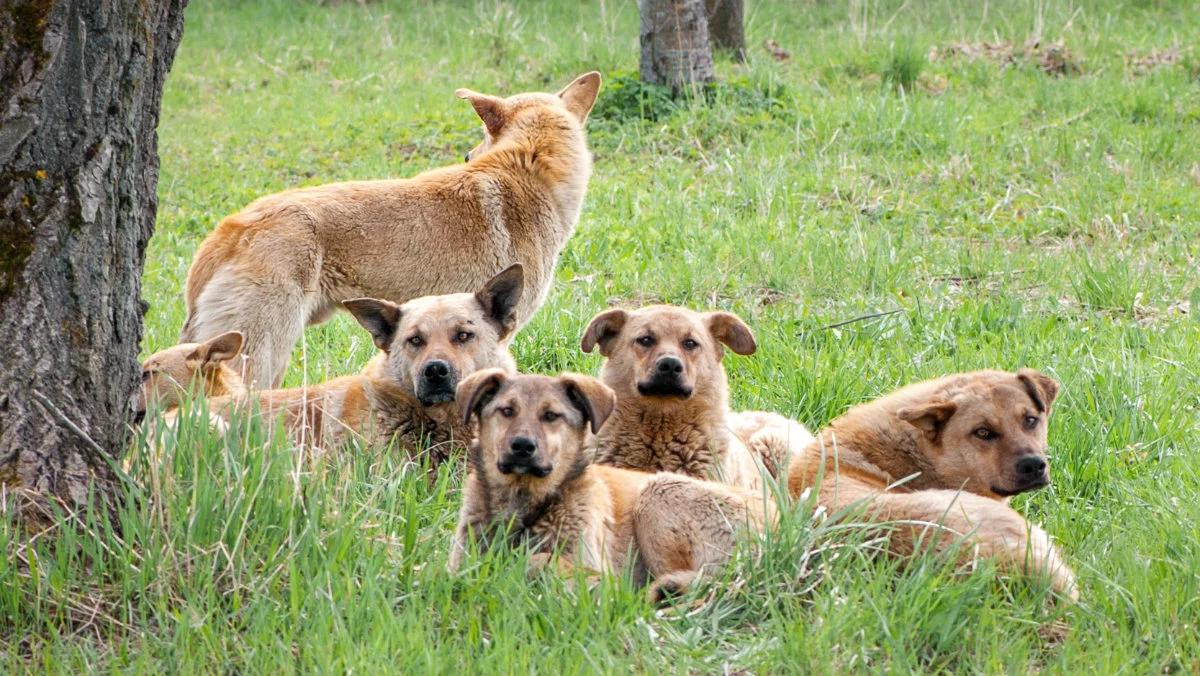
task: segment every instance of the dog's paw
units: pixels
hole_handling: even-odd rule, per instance
[[[531,556],[529,562],[527,569],[527,576],[531,579],[539,575],[550,564],[552,557],[551,553],[541,552]]]

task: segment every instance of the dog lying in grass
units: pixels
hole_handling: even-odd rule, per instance
[[[596,437],[597,463],[646,471],[668,471],[760,490],[763,466],[774,475],[787,467],[793,454],[800,452],[814,437],[801,425],[776,414],[762,412],[730,413],[727,378],[721,362],[725,346],[741,355],[751,355],[758,349],[752,332],[740,318],[727,312],[700,313],[680,307],[657,305],[631,312],[617,308],[594,316],[580,341],[584,353],[598,348],[605,359],[600,378],[616,392],[618,401],[612,419]]]
[[[1047,424],[1059,387],[1054,380],[1029,368],[1016,372],[980,371],[955,375],[911,385],[879,399],[855,407],[832,422],[804,452],[793,460],[788,476],[788,491],[795,497],[819,485],[818,502],[834,513],[861,507],[868,519],[892,523],[889,546],[895,555],[911,554],[919,537],[938,550],[947,550],[965,536],[966,549],[996,559],[1002,567],[1047,578],[1056,592],[1073,600],[1078,598],[1074,575],[1042,528],[1029,523],[1006,503],[1011,496],[1048,485]]]
[[[515,311],[516,326],[523,325],[546,298],[559,255],[575,228],[593,164],[583,128],[601,85],[599,73],[584,74],[556,94],[532,93],[501,98],[460,89],[456,95],[469,101],[484,123],[484,141],[469,153],[467,164],[432,170],[409,179],[346,182],[292,190],[264,197],[222,221],[198,248],[186,282],[187,317],[180,341],[199,342],[234,329],[245,334],[249,369],[247,381],[257,387],[279,387],[294,345],[308,325],[325,322],[349,298],[372,297],[400,303],[416,297],[452,293],[479,287],[501,268],[518,262],[525,267],[527,289]]]
[[[210,411],[224,421],[238,414],[259,413],[272,424],[279,419],[292,442],[302,446],[329,447],[356,438],[372,446],[396,441],[408,449],[430,443],[432,464],[445,460],[456,446],[466,446],[472,432],[461,424],[453,401],[459,381],[477,370],[497,367],[509,373],[516,368],[507,346],[516,327],[516,308],[523,290],[523,268],[517,263],[491,279],[477,292],[417,298],[401,306],[379,299],[353,299],[344,304],[370,335],[383,354],[359,374],[337,378],[318,385],[283,389],[222,393],[208,388]],[[193,359],[183,363],[202,369],[208,362]],[[143,398],[153,397],[160,387],[144,388]],[[200,379],[194,375],[181,375],[182,383]]]
[[[478,435],[468,454],[470,465],[448,566],[452,572],[460,568],[472,540],[484,549],[499,543],[530,546],[536,568],[556,559],[561,572],[568,573],[577,566],[597,573],[629,569],[639,584],[651,581],[647,596],[654,602],[686,590],[696,577],[726,562],[741,528],[760,529],[774,517],[773,504],[738,488],[668,473],[652,474],[592,464],[587,434],[603,430],[618,402],[612,390],[593,378],[572,373],[559,376],[511,375],[497,369],[478,372],[461,383],[457,402],[463,422],[478,417]]]
[[[240,360],[244,339],[240,332],[232,331],[200,343],[182,343],[154,353],[143,362],[141,377],[142,383],[132,396],[130,404],[135,424],[141,424],[149,411],[161,412],[168,423],[173,425],[179,406],[188,398],[199,392],[209,397],[231,396],[236,397],[244,396],[246,389],[240,374]],[[223,429],[223,421],[215,417],[210,421]]]

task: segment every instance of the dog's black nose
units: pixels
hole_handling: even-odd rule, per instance
[[[465,154],[464,158],[464,162],[469,162],[471,158],[470,154],[469,152]]]
[[[520,457],[527,458],[533,455],[537,448],[537,444],[534,440],[527,437],[514,437],[510,443],[510,448],[514,455]]]
[[[672,356],[665,356],[658,359],[656,363],[656,369],[658,373],[663,375],[678,374],[682,373],[684,366],[681,360]]]
[[[438,382],[446,380],[449,376],[450,372],[450,366],[447,362],[440,360],[435,360],[427,363],[423,371],[424,378],[429,381],[434,382]]]
[[[1040,477],[1046,470],[1047,464],[1044,458],[1034,455],[1029,455],[1019,459],[1016,464],[1016,472],[1023,478],[1033,478]]]

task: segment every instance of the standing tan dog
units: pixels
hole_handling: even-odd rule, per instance
[[[700,313],[680,307],[657,305],[630,312],[618,308],[602,312],[592,319],[580,342],[584,353],[598,347],[605,359],[600,378],[617,393],[618,403],[612,420],[596,438],[598,463],[646,471],[672,471],[698,478],[714,479],[756,490],[761,489],[761,465],[773,473],[788,466],[792,455],[803,449],[813,438],[803,426],[775,414],[755,412],[734,414],[729,411],[727,379],[721,361],[725,345],[741,356],[755,353],[757,346],[752,332],[738,316],[724,312]]]
[[[1047,486],[1049,479],[1046,451],[1048,418],[1059,388],[1055,381],[1029,368],[1018,372],[976,371],[914,384],[875,401],[858,406],[832,422],[793,464],[788,475],[789,492],[796,497],[811,487],[819,486],[818,502],[833,512],[861,506],[870,519],[896,523],[890,539],[893,553],[910,554],[918,536],[940,549],[946,549],[965,536],[968,545],[982,555],[995,557],[1002,566],[1047,577],[1056,591],[1077,599],[1074,576],[1047,535],[1007,505],[1009,496]]]
[[[256,408],[273,422],[280,418],[289,437],[297,444],[313,447],[333,446],[355,438],[373,446],[396,442],[411,450],[423,442],[431,444],[431,461],[436,465],[470,440],[473,432],[461,423],[453,401],[460,380],[481,369],[499,368],[501,372],[515,372],[515,364],[507,348],[516,326],[516,309],[522,296],[523,270],[517,263],[494,277],[477,292],[417,298],[399,306],[385,300],[359,299],[345,301],[345,306],[367,331],[385,355],[359,374],[337,378],[316,386],[254,391],[248,396],[210,398],[210,408],[226,419],[247,407]]]
[[[697,576],[727,562],[740,528],[760,529],[774,516],[773,504],[736,488],[667,473],[653,474],[593,465],[585,442],[589,431],[602,430],[617,403],[613,391],[593,378],[572,374],[553,377],[527,375],[511,376],[497,369],[477,373],[461,383],[457,401],[464,420],[479,418],[478,436],[469,453],[470,468],[449,561],[450,571],[459,569],[472,538],[485,548],[499,542],[529,545],[535,552],[535,565],[543,565],[555,554],[564,573],[577,565],[597,573],[630,569],[638,584],[654,579],[648,594],[653,602],[684,591]]]
[[[470,101],[484,123],[484,140],[463,165],[432,170],[409,179],[346,182],[287,191],[259,199],[220,223],[198,249],[185,286],[188,315],[180,340],[194,343],[233,329],[246,335],[251,383],[258,387],[279,386],[292,349],[307,325],[325,322],[346,299],[366,296],[400,303],[419,296],[453,293],[476,288],[501,269],[517,261],[526,267],[526,291],[516,313],[517,326],[523,325],[544,300],[552,282],[557,259],[576,225],[592,167],[583,126],[596,98],[602,78],[595,72],[581,76],[557,94],[533,93],[501,98],[459,89],[457,95]]]

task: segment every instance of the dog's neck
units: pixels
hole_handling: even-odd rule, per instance
[[[401,443],[414,444],[428,441],[434,445],[429,450],[437,462],[450,457],[452,449],[446,444],[453,441],[465,446],[471,437],[471,429],[462,423],[453,401],[426,406],[422,404],[413,393],[389,379],[373,376],[366,376],[366,394],[371,417],[378,430],[382,431],[387,438],[397,438]]]
[[[204,373],[204,392],[207,397],[230,396],[240,397],[246,393],[246,388],[242,379],[234,370],[224,363],[220,363],[216,368],[207,369]]]
[[[484,502],[487,506],[487,520],[497,527],[508,526],[509,537],[517,542],[528,538],[533,528],[551,511],[560,511],[564,508],[569,509],[589,499],[591,492],[587,489],[597,480],[585,455],[581,454],[575,463],[554,486],[548,486],[541,482],[520,483],[515,485],[496,475],[496,467],[484,467],[484,455],[479,443],[476,439],[471,445],[469,452],[472,472],[483,480],[478,483],[486,493]]]

